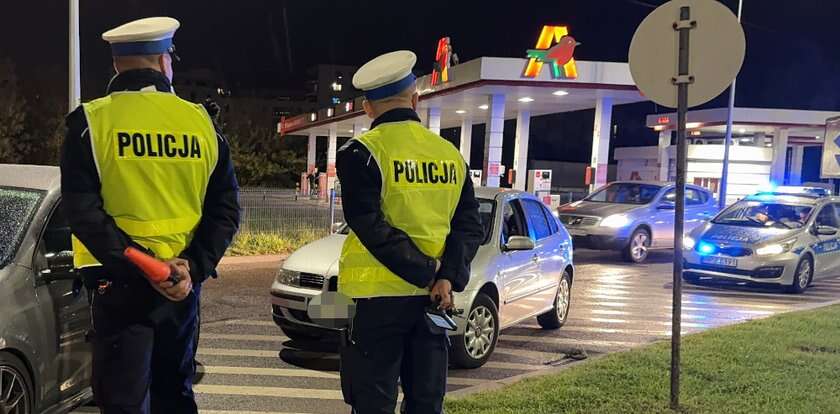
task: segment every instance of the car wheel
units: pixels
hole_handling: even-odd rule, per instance
[[[13,355],[5,352],[0,352],[0,413],[7,414],[30,414],[33,405],[32,382],[28,371],[22,361]]]
[[[540,326],[544,329],[557,329],[563,326],[567,319],[570,308],[571,298],[571,278],[568,271],[564,271],[558,287],[556,296],[554,302],[554,306],[552,310],[543,314],[537,316],[537,320]]]
[[[622,252],[625,260],[634,263],[640,263],[645,261],[648,255],[648,251],[651,244],[650,232],[643,228],[638,228],[633,232],[627,245]]]
[[[807,288],[811,282],[813,275],[813,259],[809,256],[805,256],[799,261],[794,275],[792,284],[788,288],[789,293],[803,293]]]
[[[499,325],[498,310],[496,304],[485,293],[479,293],[474,300],[468,315],[465,335],[451,337],[453,344],[449,354],[453,365],[462,368],[478,368],[485,364],[491,355],[496,345],[498,339]]]

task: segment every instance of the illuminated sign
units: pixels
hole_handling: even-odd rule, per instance
[[[284,135],[289,131],[300,127],[305,124],[306,120],[306,116],[286,117],[282,117],[278,126],[278,131],[282,137]]]
[[[438,41],[431,81],[431,85],[434,86],[441,83],[445,83],[449,81],[448,70],[451,64],[453,53],[450,38],[448,37],[443,37]]]
[[[351,101],[349,101],[344,104],[344,108],[345,112],[351,112],[353,109],[353,102]]]
[[[579,44],[573,37],[568,34],[568,28],[564,26],[544,26],[534,49],[527,50],[528,62],[522,77],[533,78],[538,78],[544,62],[551,66],[551,79],[577,79],[577,73],[576,64],[574,58],[574,50]]]
[[[666,116],[662,117],[660,117],[657,119],[657,123],[660,124],[670,124],[670,118]]]

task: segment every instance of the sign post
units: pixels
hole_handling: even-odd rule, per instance
[[[640,91],[654,102],[664,106],[677,109],[677,146],[673,276],[670,405],[673,410],[679,408],[681,344],[681,310],[683,255],[682,244],[684,229],[685,189],[687,162],[687,147],[685,137],[687,108],[702,104],[721,94],[736,76],[743,62],[745,51],[745,40],[743,31],[737,19],[731,11],[715,0],[673,0],[656,9],[641,23],[632,40],[629,55],[631,73]]]

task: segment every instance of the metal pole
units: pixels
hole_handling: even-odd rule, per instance
[[[733,118],[733,114],[735,102],[736,83],[737,77],[733,81],[730,88],[729,101],[728,105],[726,130],[724,144],[724,151],[722,171],[719,193],[719,208],[723,209],[726,205],[729,163],[730,142],[732,138]],[[738,11],[738,20],[740,24],[742,14],[743,0],[739,0]]]
[[[332,234],[333,232],[333,227],[335,223],[335,189],[330,189],[329,202],[329,217],[330,215],[329,233]]]
[[[679,50],[678,77],[673,80],[677,87],[678,100],[677,141],[676,186],[674,240],[672,319],[671,382],[670,407],[676,410],[679,406],[680,374],[681,306],[683,260],[682,243],[684,227],[685,187],[687,156],[685,137],[686,117],[688,102],[688,86],[693,81],[689,73],[689,47],[690,31],[694,26],[694,22],[690,22],[690,7],[684,6],[680,8],[680,21],[674,25],[675,30],[679,30]]]
[[[68,112],[73,110],[80,105],[80,58],[79,35],[79,0],[70,0],[69,3],[69,93],[69,107]]]

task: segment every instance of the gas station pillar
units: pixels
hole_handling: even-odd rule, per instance
[[[595,176],[590,189],[593,190],[606,184],[607,182],[611,128],[611,121],[613,101],[611,97],[601,97],[596,101],[596,106],[593,137],[591,167],[595,169]]]
[[[670,159],[668,153],[668,149],[671,144],[671,138],[672,132],[668,129],[659,132],[658,151],[658,156],[659,172],[658,181],[670,181],[669,177],[670,169]]]
[[[788,142],[789,132],[788,128],[776,128],[773,138],[773,155],[771,167],[771,182],[777,185],[783,185],[784,181],[786,165],[786,158]]]
[[[514,154],[513,167],[515,172],[513,189],[525,191],[528,175],[527,167],[528,163],[529,132],[530,124],[530,111],[520,109],[517,114],[516,125]]]
[[[315,132],[310,132],[308,138],[307,166],[307,173],[311,173],[316,167],[316,156],[317,140],[317,136]]]
[[[336,177],[336,170],[335,166],[337,146],[337,131],[338,123],[331,123],[329,126],[329,130],[327,156],[327,182],[326,191],[330,190],[334,188]]]
[[[441,124],[441,107],[428,107],[426,114],[426,124],[427,128],[436,134],[440,134]]]
[[[804,145],[792,145],[792,153],[790,169],[789,176],[789,182],[786,184],[793,185],[802,185],[802,171],[804,159]]]
[[[502,154],[505,107],[505,94],[494,94],[489,97],[488,119],[486,123],[484,169],[485,185],[488,187],[500,187],[500,170]]]
[[[469,164],[470,162],[471,147],[472,135],[472,117],[468,115],[465,115],[461,122],[460,139],[460,151],[465,161]]]
[[[357,138],[366,132],[369,127],[369,123],[367,122],[367,118],[363,116],[359,116],[353,120],[353,138]]]

